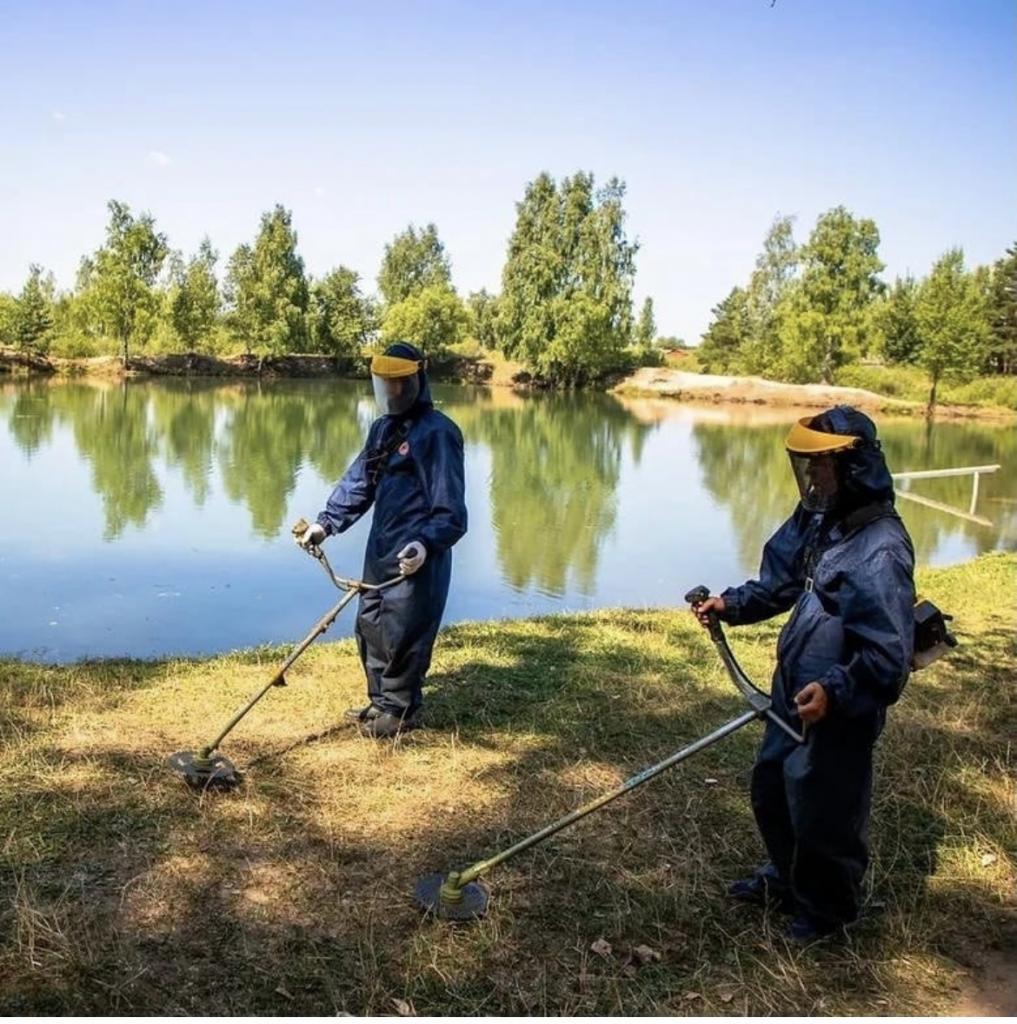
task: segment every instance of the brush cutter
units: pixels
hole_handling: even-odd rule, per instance
[[[240,783],[240,777],[231,760],[216,752],[223,740],[272,687],[286,686],[285,674],[301,655],[318,637],[326,632],[345,607],[361,592],[386,589],[404,578],[402,574],[379,584],[369,584],[362,581],[337,576],[320,546],[310,545],[306,549],[321,565],[335,586],[345,593],[343,597],[317,621],[308,633],[293,649],[268,680],[233,716],[212,742],[198,751],[178,751],[167,759],[168,766],[194,789],[232,789]],[[302,518],[293,528],[293,536],[302,536],[309,526]]]
[[[749,709],[712,732],[662,761],[633,776],[618,788],[598,797],[544,828],[496,854],[458,871],[430,874],[418,880],[413,899],[420,909],[437,917],[454,920],[470,920],[482,917],[486,911],[489,897],[486,888],[478,882],[479,878],[509,859],[543,842],[561,830],[758,719],[771,721],[801,744],[805,739],[773,711],[770,697],[751,682],[734,657],[716,614],[710,613],[708,630],[731,680],[749,704]],[[701,586],[689,592],[684,599],[695,608],[709,597],[708,588]]]

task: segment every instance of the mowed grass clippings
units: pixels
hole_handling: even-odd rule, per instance
[[[732,718],[742,708],[708,640],[685,610],[614,612],[455,626],[440,637],[427,699],[429,727],[393,744],[367,741],[339,723],[343,708],[363,702],[362,674],[351,642],[314,646],[222,746],[246,776],[242,789],[227,795],[192,793],[163,766],[171,751],[202,746],[265,679],[280,651],[260,650],[199,661],[109,661],[54,667],[0,662],[0,1007],[7,1013],[306,1014],[415,1012],[419,1014],[902,1014],[934,1012],[952,1004],[958,981],[986,948],[1017,956],[1017,804],[1015,798],[1017,556],[995,554],[959,567],[921,573],[920,590],[954,614],[960,649],[912,679],[879,745],[867,914],[846,943],[796,952],[780,936],[781,920],[725,900],[725,885],[763,858],[746,794],[761,726],[747,728],[492,873],[488,918],[469,926],[422,919],[409,898],[417,877],[489,855]],[[751,676],[767,680],[779,623],[730,631],[731,643]]]

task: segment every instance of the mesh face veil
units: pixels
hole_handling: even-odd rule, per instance
[[[417,360],[406,359],[396,356],[380,355],[373,358],[371,366],[373,391],[378,407],[383,415],[401,415],[409,410],[417,400],[420,394],[420,364]]]
[[[786,440],[786,446],[799,491],[803,508],[813,512],[829,512],[837,506],[843,490],[841,455],[861,441],[855,435],[841,435],[810,429],[811,418],[807,417],[798,421],[791,429]]]

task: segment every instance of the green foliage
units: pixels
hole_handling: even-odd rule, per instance
[[[433,358],[442,355],[449,346],[456,345],[466,337],[470,323],[468,310],[457,294],[447,285],[438,284],[426,287],[386,309],[382,318],[381,331],[382,341],[387,344],[400,340],[409,341]]]
[[[879,365],[854,363],[842,366],[835,373],[833,383],[839,386],[865,389],[880,395],[898,399],[919,401],[924,399],[928,390],[928,379],[923,370],[916,366],[905,364]]]
[[[965,383],[952,386],[947,385],[943,390],[943,400],[951,403],[968,404],[984,406],[996,406],[1017,411],[1017,375],[1002,375],[982,376]]]
[[[836,373],[834,383],[840,386],[862,388],[890,398],[916,402],[927,401],[930,387],[930,377],[921,367],[904,364],[880,365],[850,364],[842,367]],[[940,382],[936,399],[948,404],[991,406],[1017,410],[1017,377],[1010,375],[979,376],[966,383]]]
[[[631,292],[637,246],[624,237],[624,185],[615,178],[595,192],[593,175],[580,172],[557,185],[546,172],[527,185],[523,200],[517,206],[517,219],[504,268],[497,329],[507,356],[524,361],[528,368],[550,382],[573,385],[596,379],[621,364],[632,334]]]
[[[451,288],[451,273],[450,262],[433,223],[418,231],[412,224],[386,246],[378,279],[379,290],[385,306],[393,306],[428,288]]]
[[[881,293],[883,286],[878,277],[884,266],[878,257],[879,231],[871,219],[857,219],[840,205],[822,215],[800,254],[801,273],[782,301],[778,313],[781,344],[780,375],[790,381],[804,383],[820,380],[829,384],[836,369],[865,351],[870,324],[868,310],[873,299]]]
[[[230,326],[249,352],[264,356],[306,350],[309,291],[302,258],[296,253],[297,235],[292,226],[292,214],[278,204],[272,211],[263,214],[258,235],[253,246],[241,244],[230,259],[226,282]]]
[[[218,321],[221,305],[215,267],[218,256],[207,238],[202,241],[198,253],[183,267],[175,267],[174,282],[169,298],[170,320],[176,333],[186,350],[191,351],[197,350],[207,340],[214,330]]]
[[[358,273],[341,265],[321,279],[314,281],[311,287],[311,341],[314,350],[340,357],[352,358],[358,354],[361,348],[370,342],[378,326],[378,316],[374,301],[360,292]]]
[[[727,373],[740,364],[743,349],[751,335],[748,294],[744,288],[735,287],[722,302],[712,309],[713,318],[697,350],[700,363],[706,373]]]
[[[474,337],[484,349],[491,350],[495,349],[498,343],[497,326],[498,304],[498,297],[490,294],[484,289],[470,294],[467,300],[467,304],[472,320],[471,330]]]
[[[654,309],[652,297],[647,297],[642,305],[635,331],[635,341],[637,345],[648,348],[653,344],[657,328],[654,316]]]
[[[13,346],[17,344],[17,335],[19,308],[18,301],[14,296],[7,293],[0,293],[0,345]]]
[[[154,329],[161,304],[154,285],[168,253],[165,236],[155,231],[153,218],[147,212],[134,218],[126,204],[111,199],[108,205],[110,215],[105,245],[83,261],[79,275],[84,306],[82,311],[93,333],[109,335],[117,341],[123,363],[128,363],[130,345],[143,345]]]
[[[878,340],[877,349],[888,362],[913,364],[918,360],[921,343],[915,315],[918,286],[915,280],[909,275],[902,279],[898,277],[886,296],[877,302],[874,312],[873,321]]]
[[[52,311],[54,286],[51,275],[46,281],[42,276],[42,268],[34,264],[30,268],[30,273],[17,301],[17,308],[14,324],[15,344],[24,351],[43,352],[47,350],[53,324],[53,315]]]
[[[952,249],[937,261],[930,274],[919,287],[915,309],[915,317],[921,341],[919,363],[929,375],[931,382],[928,404],[930,411],[935,407],[937,387],[941,379],[963,382],[975,376],[984,363],[991,336],[984,294],[975,276],[965,269],[962,249]]]
[[[654,340],[654,345],[662,350],[667,351],[685,350],[689,348],[687,342],[682,338],[674,336],[659,336]]]
[[[744,324],[745,338],[739,349],[738,367],[745,372],[753,374],[779,373],[781,358],[780,320],[782,308],[793,285],[801,256],[801,252],[793,236],[794,217],[777,215],[764,238],[763,250],[758,257],[745,294]],[[736,321],[730,326],[738,327]]]
[[[993,267],[989,300],[989,314],[992,335],[987,356],[988,370],[1000,373],[1017,373],[1017,243],[1015,243]]]

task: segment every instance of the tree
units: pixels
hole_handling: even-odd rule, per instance
[[[52,277],[44,281],[41,266],[31,264],[28,278],[18,298],[14,321],[14,335],[17,346],[25,351],[45,351],[48,346],[48,341],[53,325],[53,286]]]
[[[309,291],[302,258],[297,253],[297,236],[292,226],[292,214],[277,204],[273,210],[262,215],[259,231],[253,247],[241,244],[231,257],[228,268],[226,294],[230,309],[230,322],[249,354],[255,351],[262,356],[302,350],[306,344]]]
[[[459,296],[447,286],[432,285],[387,308],[383,314],[381,329],[382,340],[387,344],[400,340],[409,341],[431,357],[438,357],[449,347],[462,341],[466,336],[469,326],[469,313]]]
[[[869,305],[884,287],[878,276],[884,266],[878,257],[879,231],[871,219],[856,220],[844,207],[839,206],[820,216],[808,241],[801,251],[802,274],[788,292],[777,313],[781,338],[781,373],[786,379],[799,382],[822,381],[830,384],[835,370],[846,361],[857,356],[867,343],[867,330],[870,324]]]
[[[314,281],[311,287],[311,338],[314,350],[340,357],[354,357],[370,340],[377,328],[377,312],[373,302],[360,291],[358,273],[341,265],[321,279]]]
[[[215,270],[218,255],[207,238],[202,241],[197,254],[184,266],[176,269],[175,283],[170,295],[170,318],[174,329],[188,351],[193,351],[209,336],[216,326],[221,304]]]
[[[880,349],[884,358],[891,363],[913,363],[917,360],[921,343],[915,318],[915,309],[918,287],[914,279],[909,275],[904,278],[897,278],[886,296],[879,304],[874,316],[875,326],[880,338]]]
[[[547,381],[572,385],[594,379],[621,364],[632,335],[631,293],[637,244],[627,241],[624,231],[624,184],[615,178],[595,192],[593,175],[579,172],[557,185],[546,172],[528,184],[522,202],[517,205],[517,224],[509,243],[498,315],[499,335],[507,355],[518,358]]]
[[[472,332],[477,341],[485,348],[490,350],[496,348],[498,343],[497,325],[498,305],[498,297],[490,294],[485,289],[469,294],[467,301],[467,305],[472,318]]]
[[[992,336],[987,361],[989,371],[999,373],[1017,373],[1017,243],[1006,250],[1006,255],[994,264],[989,305],[989,312]]]
[[[134,217],[125,203],[112,200],[107,204],[110,215],[105,245],[83,261],[78,280],[85,285],[90,318],[102,332],[117,340],[123,365],[128,364],[130,344],[144,344],[155,326],[159,303],[154,285],[168,253],[165,235],[155,231],[153,218],[147,213]]]
[[[714,318],[703,335],[697,352],[700,363],[707,372],[729,372],[738,362],[743,348],[750,338],[751,330],[747,291],[736,286],[722,302],[713,308],[712,313]]]
[[[930,376],[931,385],[927,409],[930,415],[936,406],[938,383],[944,379],[963,381],[975,376],[983,364],[991,337],[985,301],[974,275],[965,270],[962,249],[956,248],[950,250],[939,259],[918,289],[915,316],[921,343],[918,361]]]
[[[635,343],[642,348],[649,348],[655,339],[657,327],[655,322],[653,301],[651,297],[647,297],[643,303],[635,330]]]
[[[769,374],[776,372],[779,364],[781,348],[779,322],[781,309],[794,284],[801,252],[793,236],[794,217],[778,214],[768,229],[745,295],[744,313],[746,334],[739,350],[737,363],[746,373]]]
[[[427,288],[437,286],[451,287],[451,271],[449,259],[438,236],[436,226],[430,222],[426,227],[418,231],[412,224],[403,232],[395,237],[391,243],[386,245],[381,268],[378,277],[379,290],[386,306],[392,306]]]
[[[0,293],[0,344],[13,346],[17,343],[18,333],[18,322],[19,306],[18,301],[14,296],[7,293]]]

